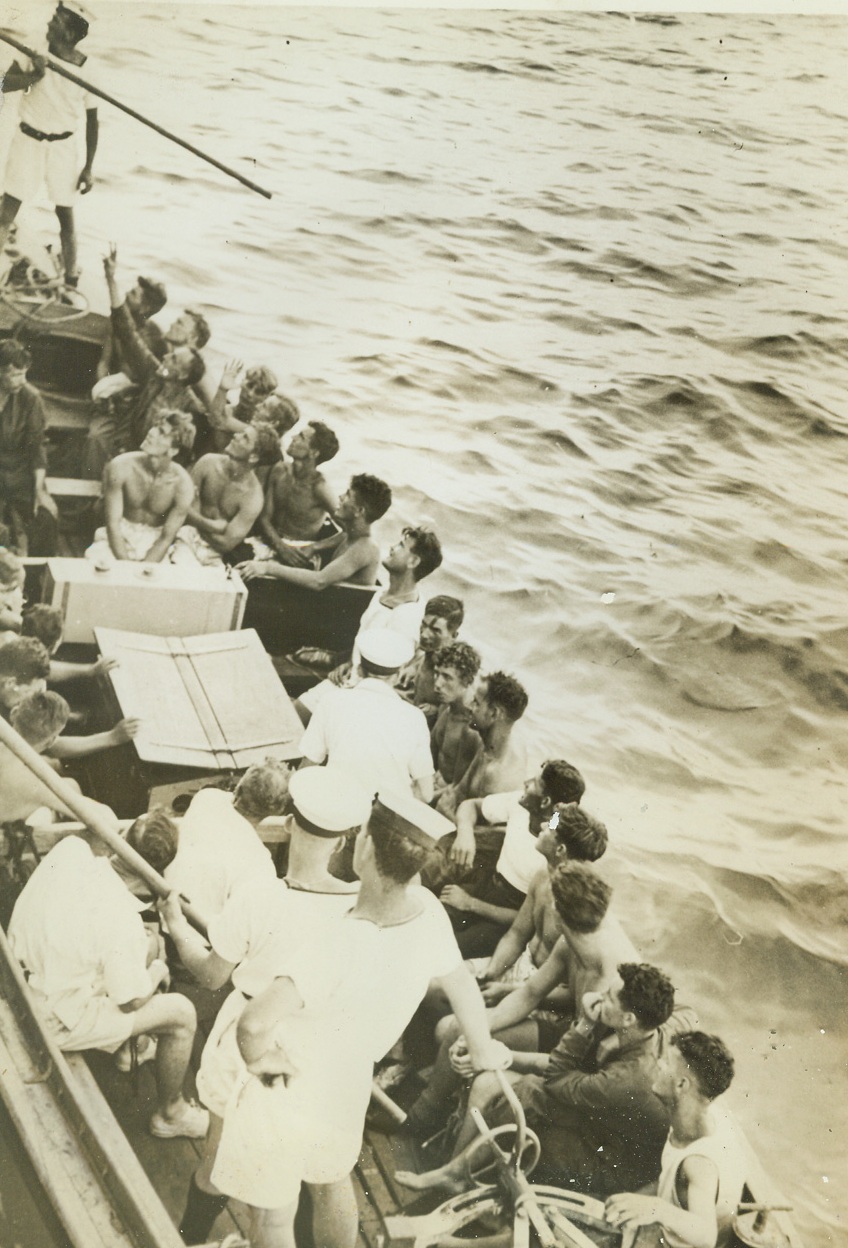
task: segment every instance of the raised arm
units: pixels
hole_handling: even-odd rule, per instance
[[[104,259],[104,269],[110,301],[112,329],[126,358],[129,369],[137,380],[144,382],[154,375],[159,367],[159,360],[148,347],[136,328],[122,293],[116,282],[117,250],[114,244],[110,244],[109,252]]]
[[[244,423],[236,418],[228,401],[228,395],[238,384],[244,369],[243,361],[234,358],[225,365],[218,388],[208,403],[208,411],[209,421],[214,429],[226,432],[237,432],[246,427]]]

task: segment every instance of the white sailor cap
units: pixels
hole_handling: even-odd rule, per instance
[[[411,639],[390,629],[367,629],[356,639],[360,656],[372,667],[386,673],[394,672],[410,661],[414,655],[415,647]]]
[[[289,796],[294,807],[293,813],[298,825],[308,832],[321,837],[336,837],[360,826],[367,821],[371,807],[371,794],[354,773],[337,765],[311,766],[294,772],[289,782]]]
[[[429,806],[408,794],[391,791],[381,791],[376,796],[370,819],[376,820],[407,836],[417,844],[431,849],[443,836],[456,830],[451,821]]]
[[[76,0],[58,0],[57,7],[64,9],[72,13],[91,26],[94,21],[94,16],[91,10]]]

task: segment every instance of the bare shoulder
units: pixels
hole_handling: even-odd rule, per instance
[[[116,456],[108,462],[104,471],[104,478],[107,482],[118,483],[126,481],[139,466],[144,457],[141,452],[125,452]]]

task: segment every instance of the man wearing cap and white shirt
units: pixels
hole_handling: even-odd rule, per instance
[[[184,965],[205,988],[218,989],[231,977],[235,988],[222,1006],[205,1047],[198,1076],[198,1093],[212,1115],[203,1162],[192,1180],[187,1207],[180,1230],[187,1243],[207,1242],[216,1217],[227,1202],[211,1179],[225,1109],[231,1092],[245,1070],[236,1041],[237,1022],[248,1000],[265,990],[285,970],[296,951],[310,948],[317,932],[353,906],[357,886],[344,883],[328,873],[328,865],[342,835],[358,829],[370,815],[371,795],[353,775],[335,766],[298,771],[290,777],[288,789],[291,804],[289,866],[286,879],[252,883],[240,889],[209,925],[209,950],[185,921],[175,892],[161,908]]]
[[[315,1201],[314,1241],[324,1248],[354,1248],[359,1215],[349,1175],[359,1154],[374,1065],[400,1037],[434,978],[445,991],[460,1021],[474,1069],[502,1069],[509,1059],[505,1047],[490,1038],[481,991],[464,965],[444,910],[433,895],[411,882],[452,824],[409,795],[381,794],[355,843],[354,864],[361,881],[357,901],[346,915],[323,928],[291,962],[287,973],[245,1008],[238,1027],[239,1045],[247,1071],[229,1102],[213,1177],[217,1187],[252,1206],[251,1240],[265,1248],[293,1248],[293,1222],[302,1182],[309,1187]]]
[[[393,686],[399,669],[411,660],[415,646],[409,638],[387,629],[377,629],[359,635],[360,679],[356,685],[330,689],[317,708],[302,738],[301,747],[305,764],[339,763],[353,771],[372,792],[385,791],[412,794],[425,802],[432,800],[434,769],[426,719],[420,709],[402,699]]]
[[[265,763],[252,766],[244,774],[233,793],[210,787],[195,794],[180,824],[179,844],[175,858],[164,874],[169,885],[186,896],[206,919],[219,914],[232,894],[248,882],[276,880],[276,870],[270,853],[258,834],[258,825],[266,818],[283,814],[288,806],[290,771],[286,763],[268,758]]]
[[[14,60],[4,77],[0,74],[0,89],[4,93],[24,91],[19,110],[19,126],[10,146],[4,181],[4,194],[0,211],[0,253],[22,202],[34,200],[44,182],[58,217],[66,285],[76,286],[78,278],[76,233],[72,207],[78,189],[85,195],[92,187],[92,167],[98,139],[98,114],[90,92],[47,68],[44,55],[37,55],[25,69]],[[76,47],[88,33],[93,15],[76,0],[61,0],[47,26],[46,52],[79,72],[88,60]],[[83,168],[79,169],[76,135],[84,114],[86,121],[86,156]]]

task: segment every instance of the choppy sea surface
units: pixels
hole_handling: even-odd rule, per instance
[[[213,326],[210,358],[270,363],[307,418],[327,419],[340,433],[343,449],[327,475],[341,488],[352,471],[372,470],[391,482],[397,502],[379,530],[386,543],[403,523],[431,520],[444,540],[445,565],[425,588],[464,597],[470,635],[529,688],[526,730],[536,757],[564,754],[586,775],[586,806],[607,822],[614,842],[606,864],[619,912],[645,958],[669,969],[683,997],[733,1048],[738,1068],[730,1099],[810,1247],[842,1243],[848,1212],[844,1183],[846,1012],[846,713],[848,709],[848,537],[845,530],[848,449],[847,21],[838,17],[258,8],[102,3],[90,49],[104,87],[273,191],[270,203],[104,105],[96,189],[78,208],[89,277],[106,240],[115,238],[126,279],[145,271],[166,280],[172,305],[202,304]]]

